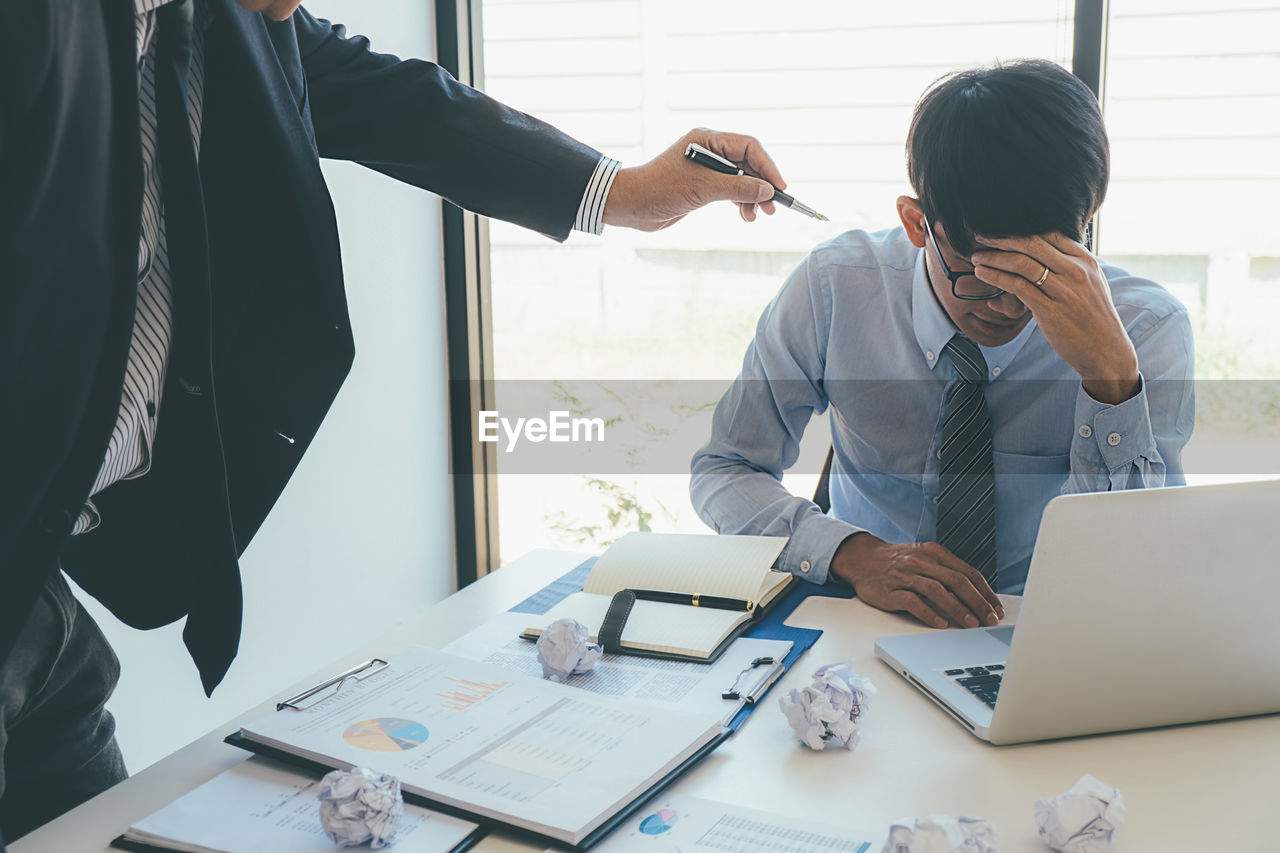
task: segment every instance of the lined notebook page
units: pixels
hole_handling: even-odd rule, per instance
[[[788,539],[782,537],[641,533],[629,533],[609,547],[596,561],[584,586],[584,592],[610,596],[622,589],[631,588],[667,590],[677,592],[711,594],[759,602],[763,591],[789,579],[786,574],[769,572]]]

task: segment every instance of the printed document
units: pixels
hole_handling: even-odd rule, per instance
[[[679,794],[664,794],[656,798],[605,839],[597,849],[601,853],[695,853],[699,851],[726,853],[868,853],[873,849],[867,834],[851,832],[844,828]]]
[[[389,659],[390,666],[301,711],[282,710],[242,728],[244,738],[329,765],[345,768],[360,765],[397,776],[407,792],[575,844],[716,737],[722,726],[705,716],[588,693],[484,663],[413,646]]]
[[[185,853],[332,853],[336,849],[321,827],[318,811],[318,779],[302,775],[278,762],[252,756],[132,826],[123,836],[128,840]],[[480,828],[476,824],[406,803],[394,844],[395,853],[442,853],[454,849]]]

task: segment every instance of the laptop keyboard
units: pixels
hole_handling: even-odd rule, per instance
[[[1005,667],[1003,663],[964,667],[944,670],[945,675],[967,690],[990,708],[994,708]]]

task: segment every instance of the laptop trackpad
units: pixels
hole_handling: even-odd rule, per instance
[[[1003,626],[994,628],[987,629],[987,633],[1007,646],[1010,645],[1015,626]]]

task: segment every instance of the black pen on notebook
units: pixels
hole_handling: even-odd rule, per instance
[[[694,606],[714,609],[748,612],[754,610],[754,603],[749,601],[735,598],[695,593],[684,593],[660,590],[631,589],[637,599],[643,600]]]
[[[728,175],[742,175],[747,174],[734,163],[716,154],[696,143],[689,143],[684,156],[699,165]],[[797,200],[790,195],[775,187],[772,201],[815,219],[823,221],[829,221],[827,217]]]

